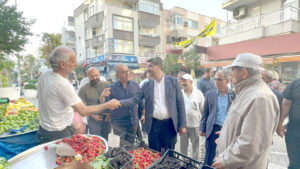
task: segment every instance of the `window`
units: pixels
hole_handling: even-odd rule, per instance
[[[90,39],[89,32],[89,28],[86,28],[85,31],[85,40],[86,40]]]
[[[122,53],[131,54],[135,53],[133,51],[133,41],[129,41],[125,40],[114,39],[114,52],[117,53]]]
[[[92,36],[94,39],[97,35],[96,30],[96,28],[92,28]]]
[[[187,25],[189,28],[198,29],[198,22],[196,21],[191,20],[187,20]]]
[[[172,15],[171,22],[170,24],[173,25],[179,24],[183,25],[183,16],[179,15],[174,15],[173,17]]]
[[[133,19],[119,16],[113,16],[113,25],[114,29],[128,31],[133,31]]]
[[[141,11],[153,14],[158,15],[160,14],[160,10],[159,5],[160,4],[152,2],[148,0],[140,0],[139,3],[139,11]]]
[[[89,7],[90,15],[88,16],[92,16],[96,13],[94,11],[95,7],[96,6],[92,5]]]
[[[175,15],[176,17],[176,24],[183,24],[183,16],[179,15]]]
[[[221,29],[220,24],[217,24],[216,26],[216,30],[217,34],[220,34]]]
[[[88,11],[87,8],[84,12],[84,21],[87,21],[89,16],[88,15]]]

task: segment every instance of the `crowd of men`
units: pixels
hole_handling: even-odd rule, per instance
[[[176,78],[165,74],[162,69],[163,60],[159,57],[151,58],[147,61],[146,78],[138,85],[133,79],[133,75],[125,64],[118,64],[115,68],[117,81],[112,83],[100,80],[100,71],[96,68],[92,67],[87,70],[88,77],[86,84],[82,85],[77,95],[73,87],[66,78],[68,73],[72,73],[77,65],[75,53],[69,48],[61,46],[55,49],[49,58],[52,69],[46,72],[39,78],[38,87],[38,97],[40,116],[40,125],[38,136],[42,143],[69,136],[75,133],[71,122],[76,111],[82,116],[88,116],[87,127],[87,133],[99,135],[107,139],[112,127],[113,134],[121,136],[125,133],[142,138],[142,131],[147,132],[149,147],[157,151],[175,148],[178,132],[180,136],[180,152],[188,156],[189,140],[192,144],[192,158],[200,160],[199,155],[205,139],[205,153],[204,164],[219,169],[263,169],[267,168],[269,153],[275,131],[281,136],[285,135],[288,154],[290,161],[289,169],[300,168],[299,144],[300,136],[298,130],[300,119],[300,80],[293,81],[284,91],[279,81],[274,79],[272,72],[262,69],[262,57],[253,54],[245,53],[238,55],[231,65],[224,69],[213,73],[211,69],[207,69],[195,88],[193,76],[181,71]],[[287,132],[282,122],[290,114]],[[133,142],[132,136],[122,138],[129,142]]]

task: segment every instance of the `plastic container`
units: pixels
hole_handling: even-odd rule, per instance
[[[144,141],[140,138],[126,132],[124,133],[120,136],[120,147],[122,147],[126,150],[128,151],[131,150],[141,147],[146,147],[146,145]]]
[[[167,157],[171,157],[176,159],[180,161],[181,166],[185,166],[183,165],[187,164],[189,165],[189,169],[201,169],[203,165],[202,164],[202,163],[198,161],[184,155],[180,153],[170,149],[168,150],[167,150],[160,160],[155,163],[147,168],[150,169],[154,167],[156,165],[162,163],[165,159]],[[180,166],[179,168],[181,168]]]

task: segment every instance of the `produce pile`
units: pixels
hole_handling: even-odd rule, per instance
[[[103,140],[98,137],[94,136],[93,136],[74,135],[70,138],[65,138],[61,140],[63,141],[59,141],[55,144],[59,144],[62,142],[67,144],[71,146],[75,151],[78,155],[74,157],[62,157],[58,155],[57,156],[56,164],[61,165],[66,163],[70,163],[75,157],[75,160],[83,162],[91,162],[95,160],[97,156],[102,154],[106,151],[106,146]],[[48,150],[48,146],[45,146],[45,150]]]
[[[11,164],[7,162],[5,158],[1,157],[0,158],[0,169],[11,169]]]
[[[134,169],[144,169],[151,165],[153,163],[160,159],[160,153],[151,151],[151,150],[142,147],[131,151],[128,152],[134,156]]]
[[[168,157],[164,157],[164,159],[157,164],[156,164],[152,167],[150,168],[153,169],[197,169],[197,167],[195,167],[192,165],[188,163],[185,163],[181,161],[176,158],[170,157],[166,156]]]
[[[119,147],[115,148],[108,149],[110,150],[106,152],[105,155],[107,158],[111,158],[111,160],[109,162],[112,168],[118,169],[128,165],[132,166],[133,165],[132,160],[133,157],[125,150],[123,148]]]
[[[35,106],[24,98],[19,98],[15,103],[1,104],[0,105],[0,134],[7,133],[5,132],[10,132],[10,134],[17,134],[34,130],[38,129],[39,124],[39,120],[38,109],[34,107]]]

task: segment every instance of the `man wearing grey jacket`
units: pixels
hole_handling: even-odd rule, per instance
[[[213,165],[217,169],[266,169],[273,135],[276,130],[279,119],[280,111],[277,99],[266,83],[262,79],[260,73],[262,61],[262,57],[249,53],[244,53],[237,56],[230,67],[232,83],[235,88],[236,96],[229,109],[228,114],[221,130],[217,146],[217,158]]]

